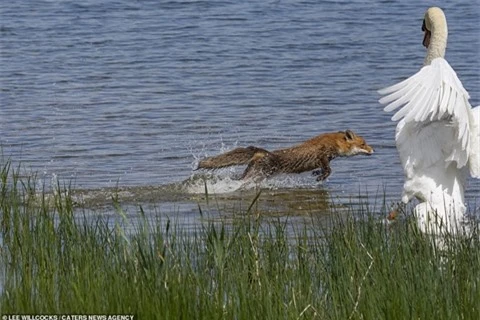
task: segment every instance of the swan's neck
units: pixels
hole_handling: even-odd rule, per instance
[[[444,58],[447,44],[448,32],[446,21],[445,19],[438,19],[432,26],[431,34],[430,43],[428,47],[426,56],[424,61],[424,65],[429,65],[434,59],[439,57]]]
[[[446,49],[447,42],[447,38],[445,34],[445,36],[435,36],[432,31],[432,34],[429,47],[428,47],[426,56],[424,61],[424,65],[428,65],[436,58],[440,58],[438,57],[444,58]]]

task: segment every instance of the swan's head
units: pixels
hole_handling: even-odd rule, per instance
[[[433,34],[438,34],[446,39],[448,33],[447,28],[447,24],[445,15],[442,9],[435,7],[430,7],[426,12],[424,18],[422,26],[422,30],[424,33],[423,45],[427,48],[430,46],[430,41]]]

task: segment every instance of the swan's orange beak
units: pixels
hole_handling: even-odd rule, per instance
[[[422,30],[424,33],[423,45],[427,48],[429,47],[431,35],[431,31],[430,31],[426,28],[425,21],[423,19]]]

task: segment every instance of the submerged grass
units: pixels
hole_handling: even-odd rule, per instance
[[[447,244],[440,249],[429,236],[419,233],[411,223],[399,223],[390,228],[381,223],[365,209],[341,218],[333,214],[331,226],[326,231],[313,220],[308,226],[298,227],[291,233],[287,222],[266,220],[255,214],[255,206],[249,206],[249,213],[240,221],[218,223],[206,222],[194,231],[186,232],[168,220],[152,220],[139,208],[143,218],[136,220],[133,231],[128,233],[118,224],[113,224],[105,218],[74,214],[74,207],[67,188],[59,188],[52,199],[35,189],[35,182],[20,180],[8,162],[1,170],[0,211],[0,313],[53,314],[136,314],[138,319],[449,319],[480,319],[480,243],[478,230],[468,237],[446,239]]]

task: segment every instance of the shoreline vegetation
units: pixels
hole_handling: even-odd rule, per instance
[[[34,178],[20,177],[7,161],[0,169],[0,314],[135,314],[137,319],[449,319],[480,319],[480,233],[478,228],[465,237],[445,236],[441,247],[428,235],[420,233],[411,219],[405,219],[389,225],[366,208],[340,214],[332,212],[328,226],[318,223],[313,216],[308,223],[291,226],[288,220],[267,218],[258,213],[255,204],[261,193],[246,205],[241,219],[213,222],[207,219],[194,230],[183,230],[172,220],[150,216],[139,206],[140,218],[132,222],[124,214],[121,203],[114,201],[118,218],[113,224],[108,217],[82,214],[75,208],[68,187],[59,187],[52,199],[43,192],[36,192]],[[128,234],[122,224],[134,224]],[[199,215],[209,214],[199,205]]]

